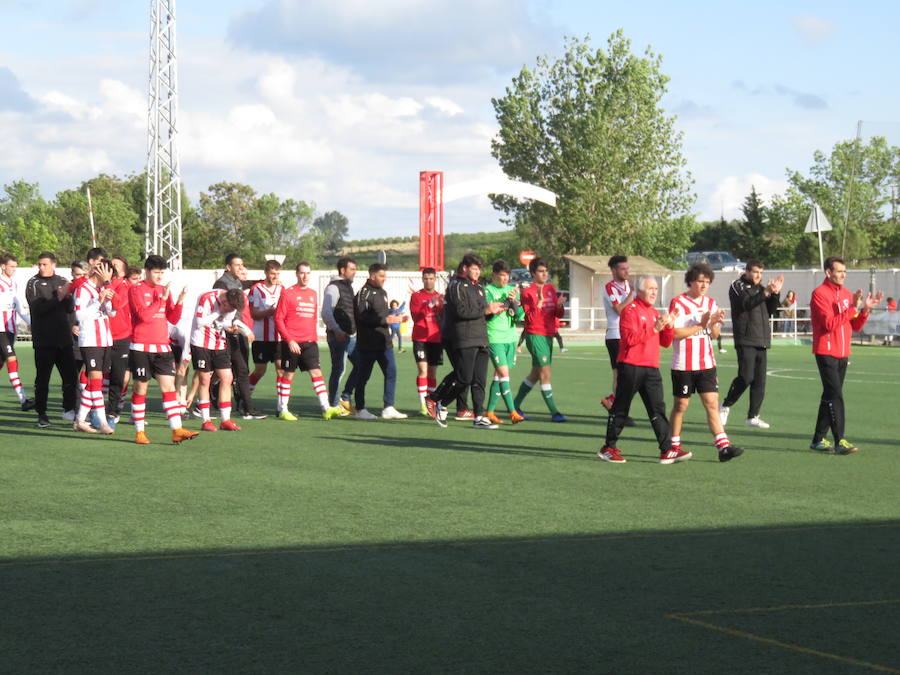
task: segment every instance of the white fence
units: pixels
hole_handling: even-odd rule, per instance
[[[183,287],[187,287],[188,292],[184,302],[185,311],[179,324],[181,328],[188,329],[193,312],[188,310],[192,310],[199,296],[210,289],[224,271],[220,270],[191,270],[167,271],[163,283],[171,282],[173,293],[177,295]],[[385,286],[389,299],[408,304],[411,292],[421,288],[421,273],[417,272],[389,271]],[[25,268],[20,267],[15,276],[20,301],[27,311],[27,304],[25,300],[25,288],[29,279],[37,273],[37,267]],[[328,271],[313,271],[310,285],[318,290],[321,306],[321,298],[325,288],[336,273]],[[281,281],[287,287],[297,282],[294,270],[288,268],[281,271]],[[355,291],[363,286],[368,277],[365,269],[357,271],[353,286]],[[437,290],[443,292],[446,288],[448,276],[445,272],[438,275]],[[248,280],[262,280],[264,276],[263,270],[248,270]],[[20,323],[19,340],[30,340],[30,331]],[[401,332],[407,336],[411,329],[411,322],[401,323]],[[68,268],[58,268],[56,273],[66,278],[70,277]],[[319,334],[324,337],[325,329],[324,324],[319,320]]]

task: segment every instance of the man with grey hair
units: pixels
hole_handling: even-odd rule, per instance
[[[619,317],[620,340],[617,365],[618,375],[614,400],[608,420],[605,444],[597,454],[599,459],[613,463],[626,463],[615,443],[624,428],[634,394],[640,394],[656,437],[660,451],[660,464],[670,464],[689,459],[692,453],[672,448],[668,420],[665,413],[662,379],[659,370],[661,347],[671,345],[674,337],[673,325],[678,313],[677,308],[660,316],[654,306],[660,288],[655,277],[647,276],[639,280],[636,299],[628,304]]]

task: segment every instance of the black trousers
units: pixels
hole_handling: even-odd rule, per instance
[[[115,415],[121,413],[123,406],[122,390],[125,382],[125,375],[128,370],[130,337],[114,341],[110,354],[109,387],[107,411]]]
[[[464,387],[459,389],[456,398],[456,410],[459,412],[466,410],[468,407],[467,397],[468,398],[468,387]],[[457,360],[457,350],[453,349],[448,343],[444,343],[444,348],[450,364],[454,371],[457,369],[456,358]]]
[[[667,451],[671,444],[669,423],[665,413],[662,379],[658,368],[632,365],[620,361],[617,365],[617,385],[615,393],[615,400],[609,414],[605,445],[609,447],[614,447],[624,427],[629,414],[631,402],[636,394],[640,394],[653,429],[661,452]]]
[[[735,345],[738,359],[738,374],[732,382],[722,405],[729,407],[735,404],[746,389],[750,387],[750,400],[747,418],[759,416],[765,393],[767,363],[767,348]]]
[[[34,347],[34,355],[36,374],[34,387],[35,395],[35,409],[38,415],[46,416],[49,390],[49,382],[53,368],[56,367],[62,381],[62,402],[64,411],[74,411],[76,406],[76,387],[77,373],[72,345],[62,347],[50,346]]]
[[[816,355],[815,357],[823,387],[813,439],[813,443],[817,443],[823,439],[830,428],[832,432],[834,443],[838,443],[844,438],[845,412],[842,388],[848,364],[848,358],[837,358],[825,355]]]
[[[248,359],[250,354],[249,343],[244,334],[230,334],[227,338],[234,380],[234,409],[245,414],[254,409],[250,392]]]
[[[468,347],[449,350],[452,354],[451,360],[454,370],[445,377],[432,395],[432,399],[446,407],[466,390],[470,388],[473,405],[473,411],[476,417],[482,416],[484,412],[485,387],[489,354],[487,347]]]

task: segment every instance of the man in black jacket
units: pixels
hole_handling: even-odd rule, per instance
[[[386,279],[387,265],[376,263],[369,267],[369,279],[357,294],[355,302],[357,339],[353,359],[353,371],[349,378],[355,382],[355,396],[356,418],[370,420],[377,418],[365,408],[365,389],[375,363],[379,364],[384,376],[384,408],[380,417],[387,419],[405,419],[407,415],[396,410],[394,403],[397,374],[389,325],[401,322],[402,315],[390,315],[387,294],[383,287]]]
[[[759,260],[749,260],[744,274],[731,284],[729,291],[735,346],[738,358],[738,375],[731,383],[728,393],[719,409],[720,421],[725,426],[730,410],[746,389],[750,387],[750,403],[746,422],[747,426],[764,429],[771,426],[759,417],[764,396],[767,362],[767,351],[771,344],[771,334],[770,317],[774,315],[779,305],[779,295],[784,279],[782,275],[768,281],[764,288],[761,283],[764,266]]]
[[[241,409],[244,419],[264,419],[267,415],[255,409],[250,391],[249,374],[249,366],[250,348],[248,340],[239,330],[228,335],[228,344],[234,379],[234,388],[235,392],[234,401]],[[242,278],[246,278],[246,269],[242,257],[235,253],[229,253],[225,258],[225,268],[221,277],[214,283],[213,288],[229,290],[234,289],[244,291],[244,282]]]
[[[457,275],[451,280],[446,293],[442,318],[442,336],[453,355],[452,362],[454,369],[425,401],[430,414],[440,426],[445,427],[447,414],[446,406],[468,387],[471,391],[475,428],[496,429],[497,425],[484,416],[484,402],[486,375],[489,358],[486,316],[496,314],[505,310],[502,302],[487,302],[484,289],[478,282],[483,264],[481,258],[474,254],[466,254],[457,269]]]
[[[67,280],[56,274],[56,257],[53,253],[43,252],[38,257],[38,273],[28,281],[26,288],[26,300],[30,308],[32,336],[36,371],[35,386],[35,409],[38,415],[38,427],[46,429],[50,424],[47,414],[49,382],[53,367],[57,368],[62,381],[62,398],[64,416],[71,414],[74,420],[76,397],[76,378],[70,317],[74,310]]]

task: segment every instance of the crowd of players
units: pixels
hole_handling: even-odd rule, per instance
[[[187,414],[201,417],[201,432],[240,431],[231,409],[248,420],[265,418],[253,405],[254,388],[273,364],[277,417],[285,422],[298,420],[289,407],[296,370],[307,372],[325,420],[352,415],[361,420],[377,419],[366,407],[366,390],[376,362],[384,378],[382,419],[395,420],[408,417],[394,406],[397,376],[392,334],[407,317],[387,300],[385,264],[370,265],[366,283],[355,293],[356,261],[342,257],[320,303],[308,262],[294,266],[295,283],[282,282],[280,262],[267,260],[264,280],[250,284],[240,255],[227,255],[223,275],[197,298],[189,321],[182,321],[187,286],[176,297],[164,279],[168,265],[162,257],[150,255],[141,271],[95,247],[84,262],[73,265],[71,281],[56,273],[57,258],[49,251],[38,256],[38,273],[28,281],[25,293],[28,311],[19,303],[14,277],[19,261],[9,253],[0,257],[0,358],[23,410],[36,410],[39,428],[51,426],[47,410],[50,375],[56,367],[62,384],[63,417],[84,434],[114,434],[131,382],[130,411],[137,444],[149,444],[145,416],[149,380],[157,380],[174,444],[199,435],[183,425]],[[613,374],[612,393],[601,401],[609,413],[605,442],[596,455],[606,462],[625,463],[617,444],[636,394],[642,399],[659,447],[661,464],[674,464],[693,456],[681,446],[682,419],[695,392],[701,400],[720,462],[730,461],[744,452],[731,443],[725,430],[730,409],[749,387],[748,427],[769,428],[759,415],[765,389],[766,353],[771,344],[769,320],[778,308],[782,277],[762,283],[763,265],[754,259],[728,290],[739,370],[720,406],[713,340],[718,339],[726,314],[707,293],[715,274],[706,264],[694,264],[683,276],[687,290],[673,299],[662,315],[655,308],[659,288],[655,277],[643,277],[632,287],[627,257],[614,255],[608,262],[613,276],[604,293],[608,325],[606,339]],[[553,346],[565,308],[541,257],[530,262],[531,283],[512,286],[507,263],[494,261],[489,280],[482,278],[484,263],[476,254],[466,254],[451,277],[445,293],[436,291],[437,272],[429,268],[422,270],[422,289],[412,290],[409,305],[420,412],[446,428],[450,405],[457,404],[456,420],[470,421],[475,429],[497,429],[503,422],[496,412],[502,401],[513,425],[528,420],[522,409],[525,399],[537,385],[553,422],[567,422],[553,398],[552,373]],[[825,261],[825,280],[811,296],[813,348],[824,388],[810,448],[847,455],[858,450],[844,436],[843,382],[849,354],[851,329],[859,330],[882,296],[851,294],[843,285],[847,269],[838,257]],[[28,398],[18,374],[15,343],[18,318],[31,325],[36,371],[34,400]],[[516,361],[520,322],[532,366],[513,397],[510,372]],[[667,417],[659,368],[661,348],[670,346],[673,406]],[[325,325],[332,369],[327,385],[320,364],[317,329],[320,316]],[[437,378],[445,353],[451,367],[439,384]],[[341,387],[347,361],[353,367]],[[494,371],[487,387],[489,360]]]

